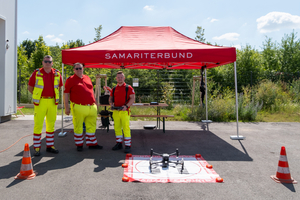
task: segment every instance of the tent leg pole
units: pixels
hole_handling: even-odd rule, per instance
[[[207,90],[207,71],[205,66],[205,94],[206,100],[205,101],[206,115],[206,120],[202,120],[202,122],[206,123],[210,123],[213,121],[209,120],[208,119],[208,105]]]
[[[206,99],[205,104],[206,102],[205,108],[206,106],[206,120],[208,120],[208,107],[207,104],[208,104],[207,100],[208,102],[207,97],[207,70],[205,67],[205,82],[206,88],[205,92],[206,94],[205,95]]]
[[[63,102],[63,96],[64,86],[62,86],[61,89],[61,99],[62,97],[61,102],[62,115],[61,120],[61,132],[57,135],[60,137],[62,137],[66,135],[66,132],[63,131],[63,113],[64,109],[63,104],[64,100]],[[62,63],[62,82],[64,82],[64,63]]]
[[[234,68],[235,84],[235,88],[236,104],[236,111],[237,127],[237,135],[235,136],[231,136],[229,137],[233,140],[242,140],[246,138],[242,136],[239,136],[239,132],[238,119],[238,99],[237,84],[237,73],[236,66],[236,62],[234,62]]]
[[[193,110],[194,102],[194,98],[195,84],[195,79],[193,76],[193,83],[192,96],[192,112]],[[200,101],[201,103],[201,100]]]

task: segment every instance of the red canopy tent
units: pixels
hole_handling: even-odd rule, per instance
[[[227,64],[236,61],[236,49],[233,47],[222,47],[205,44],[187,37],[178,32],[171,27],[154,27],[132,26],[123,26],[113,33],[103,39],[87,45],[75,48],[62,50],[62,63],[70,65],[77,62],[84,63],[85,67],[96,68],[119,68],[144,69],[199,69],[204,65],[209,68]]]
[[[128,26],[122,26],[116,31],[104,38],[91,44],[75,48],[62,50],[62,64],[72,65],[77,62],[83,63],[87,68],[106,68],[121,69],[125,68],[132,69],[192,69],[211,68],[235,62],[234,63],[235,70],[236,52],[235,47],[222,47],[205,44],[190,38],[178,32],[171,27]],[[243,139],[242,136],[238,136],[233,139]],[[237,104],[237,93],[236,95],[236,106]],[[238,122],[238,114],[237,116],[237,124]]]

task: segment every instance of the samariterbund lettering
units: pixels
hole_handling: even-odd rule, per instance
[[[156,59],[163,58],[161,59],[176,58],[192,58],[193,56],[193,54],[189,52],[185,53],[186,52],[178,53],[149,53],[143,52],[145,53],[106,53],[105,55],[105,59],[143,59],[147,58],[152,59]]]

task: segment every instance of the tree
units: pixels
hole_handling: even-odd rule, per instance
[[[27,82],[29,78],[30,74],[28,74],[27,65],[28,67],[27,53],[25,49],[26,48],[21,45],[17,47],[17,56],[18,54],[17,64],[18,74],[17,89],[18,87],[17,91],[18,101],[20,104],[21,100],[21,90],[22,90],[21,86],[27,85]]]
[[[69,48],[73,48],[83,46],[85,45],[83,41],[79,39],[75,40],[77,41],[69,40],[67,43],[67,44]]]
[[[295,35],[298,34],[293,31],[290,35],[285,34],[284,38],[282,38],[280,50],[280,61],[281,67],[280,71],[283,72],[290,72],[295,73],[293,72],[299,71],[300,59],[300,40],[296,41],[297,36]]]
[[[36,69],[42,67],[42,62],[45,55],[51,55],[49,46],[46,46],[46,45],[43,39],[43,36],[39,36],[39,37],[36,43],[36,48],[35,50],[31,55],[29,70],[33,72]]]
[[[243,46],[241,50],[237,50],[237,57],[236,61],[237,65],[237,73],[239,77],[239,85],[242,86],[240,85],[256,84],[259,79],[260,72],[261,70],[260,66],[261,62],[261,55],[257,50],[253,49],[252,49],[251,45],[247,44],[245,48]]]
[[[279,69],[279,56],[278,47],[277,43],[272,42],[272,39],[266,36],[265,42],[263,44],[262,59],[262,63],[264,70],[268,73],[272,72],[273,71],[278,71]]]
[[[195,33],[196,33],[195,41],[196,40],[200,42],[204,43],[206,39],[204,38],[204,34],[205,28],[204,30],[201,26],[197,26],[197,29]]]
[[[34,51],[36,47],[35,48],[36,40],[34,41],[32,41],[28,39],[27,39],[25,40],[20,44],[23,46],[26,53],[28,59],[32,58],[31,57],[31,55]]]
[[[102,25],[100,25],[96,28],[94,28],[96,33],[96,37],[94,38],[94,42],[95,42],[101,39],[101,35]]]

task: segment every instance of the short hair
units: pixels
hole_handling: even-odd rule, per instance
[[[78,62],[76,63],[74,63],[73,68],[77,65],[81,65],[79,66],[83,67],[83,64]]]
[[[123,74],[124,75],[123,71],[118,71],[117,74]]]
[[[51,59],[53,58],[49,55],[45,55],[43,59],[47,58]]]

